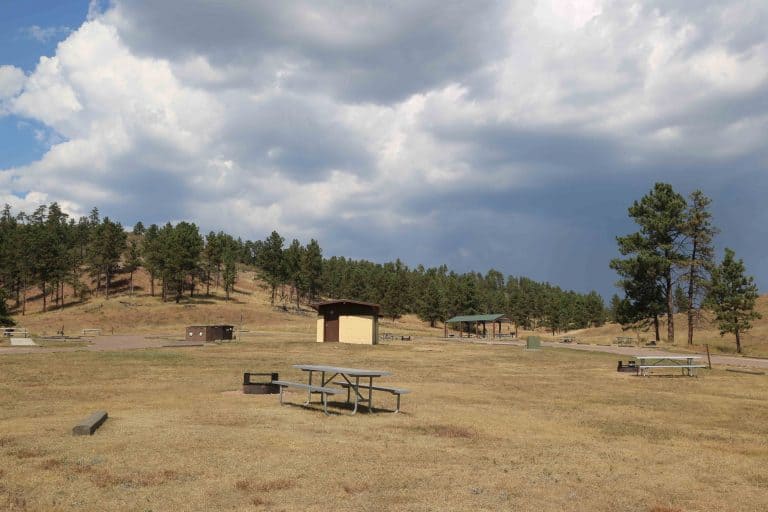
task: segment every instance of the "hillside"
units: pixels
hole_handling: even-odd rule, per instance
[[[235,290],[229,301],[225,301],[223,288],[212,286],[210,295],[205,296],[205,288],[199,288],[191,299],[187,293],[179,304],[172,301],[162,302],[159,296],[159,285],[156,281],[156,297],[150,296],[149,275],[141,269],[134,273],[134,291],[130,294],[127,273],[116,276],[109,299],[104,299],[102,291],[81,301],[74,297],[71,288],[65,288],[65,305],[61,308],[49,303],[47,313],[42,313],[42,301],[37,289],[29,289],[26,315],[15,314],[14,318],[19,326],[25,327],[36,335],[52,335],[63,330],[66,335],[76,335],[84,328],[100,328],[103,333],[127,334],[131,333],[182,337],[186,325],[227,323],[253,331],[267,331],[314,335],[316,327],[314,311],[304,304],[299,312],[291,303],[285,308],[271,306],[269,292],[253,271],[239,272]],[[764,317],[754,322],[754,328],[743,336],[744,354],[768,357],[768,295],[759,298],[757,309]],[[706,315],[700,321],[695,333],[693,350],[702,352],[704,344],[709,344],[712,352],[735,353],[735,343],[731,335],[720,337],[717,328]],[[589,343],[609,344],[618,336],[632,336],[647,340],[653,339],[653,332],[623,331],[619,325],[607,324],[601,327],[571,331],[567,333]],[[443,327],[431,328],[414,315],[406,315],[394,322],[387,318],[381,319],[379,331],[431,337],[443,336]],[[686,350],[687,326],[685,315],[677,315],[675,322],[676,350]],[[666,330],[666,322],[662,322],[661,333],[664,341]],[[546,338],[552,337],[542,330],[535,333]],[[528,331],[519,331],[520,337],[532,333]]]
[[[694,332],[694,345],[693,350],[701,351],[706,343],[710,346],[710,350],[725,353],[735,353],[736,347],[733,335],[727,334],[721,337],[717,326],[713,321],[711,314],[704,313],[699,320]],[[763,317],[753,322],[753,328],[742,336],[743,353],[747,355],[768,357],[768,294],[758,298],[756,309]],[[653,340],[653,331],[638,332],[630,330],[624,332],[619,324],[607,324],[598,328],[575,330],[567,333],[590,342],[599,343],[610,343],[618,336],[632,336],[647,340]],[[675,350],[687,348],[687,318],[685,314],[677,314],[675,318]],[[663,345],[666,338],[667,322],[662,320],[660,329]]]
[[[149,275],[141,269],[134,273],[134,287],[132,296],[129,291],[128,274],[120,274],[115,278],[109,299],[105,299],[102,291],[82,301],[73,296],[72,288],[66,286],[64,306],[57,307],[49,302],[46,314],[42,312],[42,300],[37,289],[29,289],[25,316],[15,311],[13,317],[18,326],[27,328],[35,336],[53,335],[63,330],[65,335],[77,335],[85,328],[100,328],[104,334],[148,334],[183,337],[185,325],[229,323],[248,330],[287,332],[314,336],[316,326],[314,310],[303,303],[299,311],[289,302],[285,308],[271,306],[269,292],[253,271],[239,272],[234,292],[227,302],[223,289],[212,286],[209,295],[205,295],[205,287],[198,288],[193,298],[187,293],[178,305],[172,300],[162,302],[160,298],[160,284],[156,281],[154,298],[150,294]],[[407,315],[393,323],[390,319],[381,319],[380,331],[427,335],[442,333],[442,329],[432,329],[412,315]]]

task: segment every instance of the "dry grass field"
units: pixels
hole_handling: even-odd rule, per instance
[[[16,354],[0,356],[0,510],[45,511],[94,510],[156,511],[265,510],[416,510],[634,511],[643,512],[706,511],[765,511],[768,507],[768,377],[706,370],[698,377],[637,377],[615,372],[616,356],[555,349],[528,352],[513,346],[490,346],[438,341],[370,346],[312,343],[309,335],[289,336],[254,336],[235,343],[194,348],[98,352]],[[332,408],[342,414],[325,417],[320,410],[279,404],[277,395],[255,396],[238,394],[243,371],[279,371],[282,379],[304,379],[290,364],[311,362],[386,369],[395,374],[385,380],[413,390],[403,397],[403,415],[381,411],[350,416],[347,409]],[[109,420],[92,437],[73,437],[70,433],[75,422],[98,408],[109,411]],[[394,397],[377,395],[378,406],[393,407]],[[288,399],[298,405],[304,398],[302,393],[288,392]]]

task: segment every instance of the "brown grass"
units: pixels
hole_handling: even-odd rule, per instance
[[[683,314],[675,314],[675,345],[666,344],[667,332],[667,326],[666,321],[662,320],[660,328],[663,346],[668,346],[677,350],[689,350],[703,353],[705,344],[709,346],[712,354],[735,354],[736,350],[734,335],[728,334],[721,336],[718,328],[711,314],[704,312],[695,324],[694,333],[694,346],[687,346],[687,317]],[[742,335],[742,349],[744,355],[763,357],[768,357],[768,295],[758,298],[756,309],[763,317],[753,322],[753,328]],[[650,331],[623,331],[620,325],[612,324],[607,324],[602,327],[571,331],[568,333],[591,343],[611,344],[617,336],[630,336],[647,342],[654,338],[654,333]]]
[[[240,480],[236,482],[235,487],[237,490],[244,491],[248,491],[269,492],[278,491],[295,488],[297,482],[286,478],[282,479],[280,479],[265,481],[260,481],[253,479]]]
[[[313,343],[312,318],[270,311],[262,304],[207,305],[231,316],[249,308],[247,325],[255,331],[238,343],[189,349],[154,349],[114,352],[3,354],[0,358],[0,510],[263,510],[451,510],[631,511],[764,510],[767,502],[765,468],[768,464],[768,378],[713,370],[694,378],[640,378],[615,372],[616,356],[559,349],[526,352],[518,347],[478,345],[431,340],[380,345],[375,347]],[[239,389],[243,371],[278,371],[285,380],[305,378],[290,366],[301,361],[387,369],[394,374],[385,381],[412,389],[402,400],[402,415],[383,412],[350,416],[348,409],[332,407],[338,414],[326,418],[319,410],[279,405],[277,397],[222,393]],[[110,419],[92,436],[71,436],[74,422],[97,409],[107,409]],[[141,325],[140,317],[129,317],[144,330],[173,330],[194,318],[166,319],[162,327]],[[205,309],[161,304],[136,307],[157,308],[159,316]],[[394,397],[376,394],[376,409],[394,408]],[[289,391],[287,401],[300,404],[305,394]],[[409,317],[395,326],[422,325]],[[256,330],[258,314],[265,318],[264,330]]]

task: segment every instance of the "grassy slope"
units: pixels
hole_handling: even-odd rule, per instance
[[[65,306],[57,308],[49,303],[48,312],[42,313],[42,298],[33,295],[37,290],[30,290],[26,314],[13,316],[19,326],[26,327],[34,336],[54,335],[63,328],[66,335],[78,335],[83,328],[100,328],[103,334],[156,334],[184,337],[184,326],[204,324],[232,324],[249,330],[290,332],[314,335],[316,327],[314,311],[302,303],[303,314],[298,314],[291,308],[287,311],[271,306],[269,292],[251,271],[241,272],[230,300],[226,302],[222,288],[212,287],[210,296],[204,296],[205,288],[199,288],[192,299],[186,294],[179,305],[171,300],[164,303],[159,299],[160,287],[156,281],[155,297],[150,296],[149,275],[141,270],[134,274],[134,295],[128,293],[128,275],[119,275],[109,301],[104,298],[102,292],[82,302],[76,301],[68,287],[65,292]],[[442,329],[431,329],[411,314],[394,322],[390,319],[382,319],[379,330],[395,333],[428,335],[442,333]]]
[[[742,336],[742,344],[745,355],[768,357],[768,296],[761,296],[758,300],[756,309],[762,315],[762,319],[756,320],[753,324],[753,328]],[[701,350],[706,343],[712,350],[724,353],[734,353],[736,349],[734,335],[727,334],[721,337],[717,326],[712,320],[711,315],[706,314],[699,320],[694,332],[694,345],[693,350]],[[570,334],[591,342],[602,343],[609,343],[614,340],[616,336],[638,336],[647,340],[653,339],[653,332],[622,331],[621,326],[614,324],[608,324],[602,327],[572,331]],[[675,327],[676,349],[687,349],[687,316],[679,313],[675,318]],[[660,330],[662,341],[666,341],[667,322],[662,322]]]
[[[172,302],[162,303],[158,297],[149,297],[149,276],[141,270],[134,274],[134,296],[128,295],[128,275],[120,275],[116,280],[116,291],[108,301],[100,294],[80,303],[72,302],[71,290],[67,289],[66,306],[42,314],[42,302],[38,296],[28,302],[27,316],[15,315],[16,322],[37,335],[52,335],[63,327],[65,334],[74,335],[84,328],[101,328],[103,333],[129,334],[134,333],[166,335],[182,337],[186,325],[226,323],[244,327],[249,330],[292,332],[310,335],[315,333],[315,314],[304,305],[305,314],[301,315],[286,312],[271,307],[268,292],[252,271],[240,272],[235,292],[230,301],[225,301],[223,290],[213,287],[210,296],[185,297],[180,305]],[[768,356],[768,295],[758,300],[758,310],[763,316],[743,338],[745,355]],[[728,353],[736,351],[732,335],[721,337],[715,325],[707,318],[702,318],[695,333],[693,350],[701,351],[704,344],[709,344],[713,351]],[[380,332],[437,337],[443,334],[442,328],[431,328],[413,315],[408,315],[394,322],[390,319],[381,319]],[[568,333],[590,343],[611,343],[616,336],[638,335],[646,339],[652,339],[652,332],[637,333],[623,331],[619,325],[609,324],[602,327],[573,331]],[[676,320],[676,349],[686,349],[687,321],[684,315],[677,315]],[[662,337],[666,337],[666,324],[662,323]],[[547,335],[542,331],[535,334]],[[530,333],[520,332],[522,336]]]

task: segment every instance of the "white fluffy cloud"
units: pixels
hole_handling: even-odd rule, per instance
[[[28,76],[12,66],[0,66],[0,109],[44,124],[56,140],[40,160],[0,172],[0,185],[15,192],[4,199],[22,206],[36,200],[59,200],[77,215],[95,205],[126,222],[193,219],[206,228],[231,230],[246,237],[261,237],[272,228],[295,237],[319,237],[326,248],[351,251],[353,256],[377,258],[392,241],[426,236],[426,242],[407,248],[415,260],[486,264],[524,264],[525,257],[471,232],[463,250],[446,256],[463,221],[495,224],[505,238],[536,237],[535,232],[579,233],[573,214],[542,214],[532,220],[527,199],[559,195],[570,201],[566,188],[621,176],[645,189],[658,176],[688,184],[691,171],[736,162],[746,172],[765,172],[768,160],[763,135],[768,127],[768,39],[759,26],[768,16],[764,2],[664,3],[551,0],[536,2],[474,2],[461,5],[434,1],[352,4],[348,2],[224,3],[207,0],[116,0],[106,12],[95,12]]]

